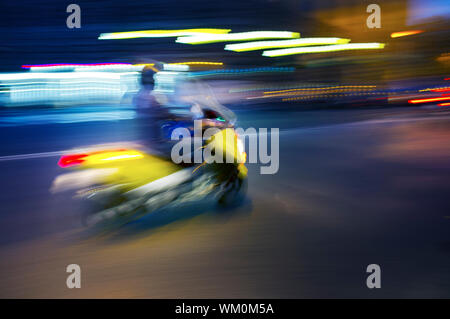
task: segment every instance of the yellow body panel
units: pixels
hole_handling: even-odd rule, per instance
[[[125,151],[116,151],[95,153],[88,156],[79,168],[83,169],[96,168],[111,168],[115,169],[113,173],[105,177],[104,184],[119,185],[124,192],[146,184],[178,171],[181,167],[166,159],[132,150]]]

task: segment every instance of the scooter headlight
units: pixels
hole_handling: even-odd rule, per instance
[[[238,157],[241,163],[245,163],[246,162],[247,154],[246,155],[244,144],[242,139],[238,136],[236,136],[237,141],[236,142],[237,146],[237,150],[239,155]]]
[[[244,153],[244,151],[245,153],[244,144],[241,138],[238,135],[237,140],[237,146],[239,153]]]

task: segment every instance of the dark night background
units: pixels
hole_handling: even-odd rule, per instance
[[[248,197],[243,206],[227,210],[202,202],[173,211],[162,211],[126,225],[110,234],[86,237],[79,219],[85,206],[70,194],[52,194],[49,190],[55,177],[64,172],[57,164],[59,156],[70,149],[101,144],[145,141],[149,122],[139,115],[132,95],[108,104],[89,100],[80,89],[70,103],[32,101],[25,104],[14,102],[0,106],[0,298],[408,298],[450,298],[450,108],[435,102],[412,104],[408,100],[448,96],[450,71],[448,1],[433,1],[443,13],[424,21],[410,23],[412,0],[379,1],[382,8],[382,28],[374,30],[366,28],[366,6],[374,1],[317,0],[139,1],[135,0],[75,1],[81,8],[81,29],[68,29],[66,8],[72,1],[0,1],[0,77],[7,72],[30,72],[20,68],[25,64],[120,62],[143,63],[156,59],[166,62],[191,61],[224,61],[224,69],[283,66],[293,69],[290,73],[256,74],[206,79],[216,91],[219,101],[237,113],[239,127],[280,128],[280,169],[276,175],[261,175],[257,164],[249,164]],[[241,53],[223,51],[224,43],[198,45],[176,44],[172,38],[97,40],[100,33],[154,29],[180,29],[184,28],[231,28],[234,32],[256,30],[299,31],[304,37],[331,36],[352,38],[352,42],[386,42],[384,50],[339,52],[272,58],[262,57],[260,51]],[[80,264],[83,274],[82,289],[67,289],[65,267],[72,263]],[[288,88],[314,88],[295,101],[285,101],[283,97],[265,98],[265,92]],[[373,263],[380,264],[382,271],[382,289],[371,290],[366,287],[366,266]],[[393,39],[391,33],[406,30],[422,30],[420,34]],[[11,88],[0,82],[0,96],[8,98]],[[341,89],[319,96],[318,90],[334,87]],[[432,2],[423,1],[423,14]],[[358,89],[372,85],[373,90]]]

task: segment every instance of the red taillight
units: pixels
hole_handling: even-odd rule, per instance
[[[58,163],[59,166],[64,168],[80,164],[84,162],[88,156],[93,155],[104,153],[113,152],[124,152],[128,150],[126,149],[108,149],[106,150],[102,150],[78,154],[65,155],[61,157]]]
[[[63,167],[67,167],[80,164],[83,162],[84,162],[84,157],[88,156],[86,155],[88,154],[76,154],[74,155],[66,155],[61,157],[58,163],[59,166],[65,168]]]

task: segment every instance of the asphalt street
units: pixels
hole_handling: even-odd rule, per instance
[[[115,142],[141,141],[145,138],[146,122],[136,119],[133,108],[93,107],[53,110],[20,110],[4,111],[0,120],[1,141],[0,160],[1,183],[0,190],[0,298],[195,298],[410,297],[415,298],[450,297],[450,112],[444,109],[407,108],[300,111],[249,110],[237,112],[240,127],[280,127],[279,171],[274,175],[260,175],[260,164],[249,164],[249,184],[247,198],[241,207],[220,210],[213,202],[200,202],[174,210],[157,212],[106,234],[86,236],[79,219],[84,205],[68,194],[50,194],[49,189],[53,179],[63,171],[56,163],[62,151],[83,146]],[[67,289],[66,284],[66,265],[79,264],[82,271],[82,289]],[[367,289],[366,266],[377,263],[381,268],[381,289]]]

